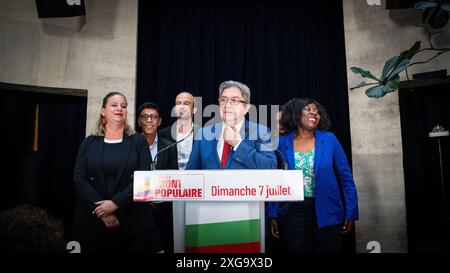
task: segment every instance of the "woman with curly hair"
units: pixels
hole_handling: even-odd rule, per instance
[[[283,252],[295,253],[308,252],[332,252],[337,253],[341,251],[341,234],[351,232],[355,220],[358,220],[358,205],[356,188],[346,156],[339,142],[333,133],[327,131],[331,128],[331,123],[325,108],[315,100],[308,98],[294,98],[281,107],[282,112],[280,120],[280,126],[283,130],[284,135],[280,137],[279,148],[287,162],[289,170],[303,170],[304,196],[304,201],[283,203],[277,202],[269,203],[269,215],[271,232],[275,237],[280,238]]]

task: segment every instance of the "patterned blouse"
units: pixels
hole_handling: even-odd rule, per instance
[[[295,170],[303,170],[304,182],[304,197],[314,197],[315,188],[314,173],[314,165],[315,149],[311,149],[308,153],[301,153],[297,151],[294,151],[295,165]]]

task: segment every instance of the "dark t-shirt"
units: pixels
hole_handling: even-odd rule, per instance
[[[103,161],[103,169],[105,177],[106,189],[106,195],[105,199],[111,199],[116,193],[117,183],[118,183],[117,179],[118,171],[120,168],[120,163],[121,165],[123,155],[121,153],[121,149],[122,143],[104,143]]]

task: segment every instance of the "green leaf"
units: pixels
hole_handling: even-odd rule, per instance
[[[435,8],[432,12],[428,20],[429,25],[434,29],[438,29],[444,27],[447,23],[449,19],[449,13],[445,11],[440,8]]]
[[[392,57],[392,58],[385,62],[385,64],[383,68],[382,74],[380,79],[382,80],[380,81],[384,81],[389,72],[393,69],[398,60],[399,57],[397,56]]]
[[[355,86],[350,88],[350,90],[352,90],[366,86],[371,85],[378,84],[376,83],[367,83],[363,81],[364,82],[362,82]]]
[[[388,78],[386,79],[390,80],[394,78],[397,75],[404,70],[409,66],[410,60],[406,59],[400,62],[390,74]]]
[[[351,71],[356,74],[360,74],[361,76],[365,78],[369,78],[374,80],[378,82],[381,82],[381,80],[377,78],[369,71],[364,70],[358,67],[351,67]]]
[[[372,87],[366,90],[365,92],[368,97],[377,98],[383,97],[383,96],[387,94],[384,91],[384,85],[380,85],[378,86]]]
[[[435,7],[438,4],[433,2],[427,1],[421,1],[415,4],[415,6],[416,9],[424,10],[426,9]]]
[[[447,12],[450,12],[450,3],[444,3],[443,5],[442,3],[441,9]]]
[[[392,78],[392,79],[387,82],[383,89],[383,90],[385,93],[389,93],[397,90],[400,82],[400,77],[397,73],[397,75]]]
[[[378,85],[370,88],[365,91],[366,95],[369,97],[374,98],[379,98],[384,96],[388,93],[393,92],[397,90],[400,82],[400,76],[397,74],[390,80],[384,85]]]
[[[410,60],[417,52],[420,49],[421,45],[421,41],[416,41],[411,48],[405,51],[401,52],[399,57],[398,62],[399,62],[405,59]]]
[[[387,69],[386,66],[388,62],[392,60],[392,58],[386,62],[385,67],[384,69],[383,67],[382,81],[383,85],[386,81],[386,77],[388,81],[389,80],[392,79],[395,75],[400,73],[402,71],[407,68],[411,59],[417,52],[420,49],[421,45],[421,41],[416,41],[409,49],[401,52],[395,63],[391,69]],[[387,70],[387,73],[384,78],[383,76],[385,72],[385,69]],[[408,63],[405,62],[407,61]],[[390,70],[393,69],[392,71]]]

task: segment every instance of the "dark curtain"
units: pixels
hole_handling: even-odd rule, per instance
[[[333,129],[351,160],[347,78],[346,77],[345,46],[342,2],[325,0],[281,1],[144,1],[139,2],[137,69],[136,108],[145,101],[155,101],[162,109],[163,127],[172,125],[171,111],[177,93],[186,90],[202,98],[203,107],[210,104],[217,104],[219,84],[226,80],[236,80],[247,84],[251,90],[251,102],[255,105],[280,105],[295,97],[311,97],[322,103],[330,115],[333,125]]]
[[[440,138],[441,148],[444,188],[442,185],[439,152],[439,143],[438,138],[430,138],[428,134],[437,123],[449,130],[450,128],[450,109],[447,105],[450,101],[450,84],[443,84],[428,87],[400,90],[399,95],[402,137],[406,201],[407,223],[409,252],[445,252],[450,253],[450,223],[449,219],[450,189],[449,179],[450,153],[450,136]]]
[[[3,194],[0,200],[0,210],[11,208],[23,203],[30,203],[34,202],[36,198],[35,190],[37,169],[36,164],[37,159],[36,154],[33,150],[34,132],[35,120],[36,94],[9,90],[0,90],[0,95],[3,106],[0,110],[1,115],[4,119],[2,123],[4,130],[1,135],[2,148],[4,159],[0,167],[3,177],[1,187]]]
[[[70,239],[74,208],[74,195],[72,178],[74,162],[80,145],[85,136],[86,116],[87,101],[85,97],[81,97],[47,94],[21,91],[19,87],[13,90],[1,90],[0,94],[4,105],[0,111],[5,120],[5,131],[1,137],[4,148],[5,159],[1,166],[2,173],[8,178],[3,179],[2,188],[3,196],[0,202],[0,210],[10,208],[25,203],[44,208],[52,215],[65,223],[67,239]],[[36,114],[36,105],[38,105],[38,113],[37,150],[32,149],[35,138]]]
[[[74,206],[73,169],[77,153],[80,145],[85,136],[86,116],[87,99],[84,97],[40,94],[38,99],[39,105],[39,131],[38,154],[38,170],[39,178],[37,192],[37,202],[39,206],[47,208],[53,215],[64,220],[68,239],[70,239],[73,220]]]

